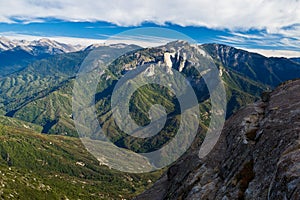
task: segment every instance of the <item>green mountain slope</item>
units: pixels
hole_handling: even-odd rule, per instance
[[[79,68],[81,63],[87,54],[89,52],[75,52],[77,53],[72,53],[56,55],[52,57],[45,59],[39,60],[31,64],[27,67],[20,71],[0,79],[0,110],[4,110],[9,116],[13,116],[15,110],[19,109],[26,104],[33,101],[37,99],[45,96],[63,85],[65,81],[74,76]]]
[[[23,120],[41,125],[44,133],[59,134],[73,136],[77,136],[72,117],[72,109],[71,104],[73,81],[72,77],[78,69],[80,63],[84,57],[89,52],[78,52],[73,54],[59,55],[50,59],[45,59],[35,63],[34,66],[30,66],[23,71],[21,76],[25,80],[30,80],[23,77],[32,76],[33,72],[41,77],[48,77],[51,81],[47,79],[24,82],[15,81],[15,85],[8,85],[3,88],[9,88],[4,94],[7,96],[15,93],[21,97],[27,96],[29,100],[25,98],[22,104],[16,101],[8,102],[6,97],[6,103],[7,115]],[[166,106],[169,114],[168,122],[162,134],[155,139],[151,138],[148,140],[137,140],[127,136],[118,129],[110,115],[110,102],[111,94],[117,80],[123,76],[129,69],[133,69],[144,63],[152,63],[163,62],[164,50],[165,46],[162,47],[142,49],[125,55],[117,59],[103,75],[99,83],[98,92],[95,97],[99,120],[105,131],[109,132],[109,136],[114,143],[120,146],[144,152],[158,148],[166,141],[173,137],[179,124],[179,115],[176,97],[169,95],[168,91],[153,85],[144,87],[133,95],[130,108],[133,118],[141,125],[149,124],[148,110],[155,102]],[[300,76],[300,65],[287,59],[271,58],[267,58],[257,54],[247,52],[223,45],[209,44],[203,46],[212,56],[219,71],[226,88],[228,104],[227,111],[227,117],[229,116],[241,107],[258,99],[262,91],[275,87],[281,81],[294,78]],[[201,102],[209,100],[208,91],[202,78],[193,71],[193,66],[187,62],[182,70],[183,75],[190,78],[191,83],[196,92],[203,115],[207,115],[209,111],[207,106],[202,107]],[[181,57],[177,60],[173,60],[173,68],[178,70]],[[174,42],[166,45],[179,47],[186,45],[179,42]],[[37,95],[32,95],[26,93],[27,90],[40,91]],[[208,124],[209,120],[209,116],[199,123]],[[16,74],[6,79],[2,83],[7,82],[7,79],[13,79],[18,75]],[[24,85],[29,89],[23,89]]]
[[[23,120],[29,121],[33,123],[41,125],[43,127],[42,132],[47,133],[59,134],[71,136],[77,136],[76,130],[74,128],[74,124],[72,118],[72,108],[71,104],[72,94],[72,82],[68,81],[59,88],[53,91],[45,96],[33,101],[28,103],[16,111],[14,113],[14,117]]]
[[[297,78],[299,78],[300,71],[298,63],[286,58],[280,58],[272,57],[268,58],[263,56],[256,53],[252,53],[242,50],[237,49],[229,46],[217,44],[207,44],[203,46],[215,60],[219,62],[226,68],[233,70],[238,73],[247,78],[259,83],[267,85],[273,88],[285,81]]]
[[[0,129],[0,195],[1,199],[96,199],[118,199],[131,197],[139,193],[149,186],[151,182],[158,178],[159,173],[145,174],[140,175],[116,172],[103,165],[97,160],[89,154],[81,143],[79,139],[69,137],[45,135],[33,132],[27,129],[5,126],[1,124]]]
[[[28,129],[32,131],[39,132],[39,133],[42,132],[43,127],[39,125],[32,123],[31,123],[14,118],[3,116],[0,115],[0,124],[7,126],[9,126],[17,128],[23,128]]]

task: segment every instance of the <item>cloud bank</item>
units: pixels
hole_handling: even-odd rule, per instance
[[[136,26],[146,21],[161,24],[168,22],[184,26],[205,26],[209,28],[226,28],[231,30],[242,29],[265,29],[269,32],[277,32],[281,30],[285,27],[300,23],[300,2],[297,0],[239,0],[188,0],[184,1],[174,0],[156,0],[148,1],[132,0],[128,1],[116,0],[103,0],[99,1],[89,0],[82,1],[66,0],[30,0],[8,1],[1,0],[0,3],[0,22],[12,23],[19,20],[26,22],[39,21],[43,18],[54,18],[71,21],[107,21],[122,26]]]

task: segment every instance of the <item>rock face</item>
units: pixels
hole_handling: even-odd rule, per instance
[[[222,132],[220,139],[208,156],[201,160],[198,157],[198,149],[196,148],[187,154],[170,168],[153,187],[136,198],[137,199],[173,199],[218,199],[222,200],[241,199],[253,199],[257,200],[262,199],[274,200],[281,199],[289,199],[296,200],[300,199],[300,141],[299,137],[300,133],[300,80],[286,82],[270,93],[264,93],[261,101],[244,108],[228,119]]]

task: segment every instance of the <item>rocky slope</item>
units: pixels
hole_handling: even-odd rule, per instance
[[[180,160],[170,167],[168,171],[155,183],[153,187],[136,198],[137,199],[158,199],[219,199],[223,200],[234,199],[266,199],[270,200],[277,199],[300,199],[300,141],[299,137],[300,129],[300,80],[285,82],[272,92],[262,94],[262,100],[244,108],[228,119],[222,132],[220,139],[212,151],[202,161],[198,157],[199,148],[194,148]]]

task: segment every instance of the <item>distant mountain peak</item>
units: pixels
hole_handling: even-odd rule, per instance
[[[5,37],[1,36],[0,39],[0,52],[5,51],[14,50],[15,48],[24,50],[31,54],[49,54],[66,53],[78,51],[82,49],[82,47],[77,45],[75,46],[58,42],[57,41],[46,38],[42,38],[38,40],[31,41],[23,40],[11,40]]]
[[[132,44],[119,43],[113,44],[97,43],[98,44],[94,44],[90,45],[83,50],[86,51],[87,51],[102,47],[120,48],[125,48],[129,46],[130,46],[134,47],[133,46],[137,48],[141,48],[142,47]]]
[[[12,41],[5,37],[1,36],[0,39],[0,51],[3,51],[11,49],[16,47],[17,46],[15,42]]]

